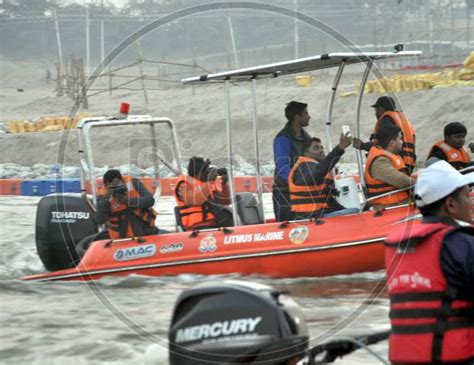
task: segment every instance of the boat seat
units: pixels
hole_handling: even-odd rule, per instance
[[[236,193],[236,198],[237,212],[241,221],[242,225],[248,225],[259,224],[264,223],[264,216],[262,204],[257,202],[257,200],[253,193],[247,192]]]
[[[177,232],[184,232],[184,228],[182,224],[181,216],[179,211],[179,207],[177,206],[174,207],[174,212],[176,224],[176,228]]]

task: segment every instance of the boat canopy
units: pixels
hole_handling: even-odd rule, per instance
[[[210,74],[182,79],[182,84],[192,84],[208,82],[237,81],[249,81],[253,79],[269,78],[281,76],[340,66],[342,64],[352,64],[385,59],[415,56],[421,55],[422,51],[402,51],[398,52],[359,52],[331,53],[269,64]]]
[[[374,61],[388,59],[420,56],[422,51],[402,51],[404,45],[396,44],[394,52],[351,52],[331,53],[292,60],[222,72],[182,79],[183,84],[193,84],[217,82],[223,82],[225,95],[226,133],[227,157],[229,161],[229,184],[232,202],[233,217],[237,217],[232,161],[233,156],[232,147],[230,94],[230,83],[241,81],[250,81],[252,86],[252,112],[254,145],[256,164],[256,171],[258,194],[258,204],[263,204],[263,191],[260,173],[260,163],[258,131],[256,85],[257,79],[267,79],[285,75],[301,73],[326,68],[337,67],[336,75],[330,93],[326,119],[326,132],[327,150],[332,151],[332,133],[331,129],[333,116],[333,106],[337,90],[344,68],[348,64],[362,63],[366,65],[363,74],[357,97],[353,126],[355,137],[360,138],[360,112],[364,88]],[[361,184],[365,187],[363,159],[362,152],[357,149],[356,154]],[[366,198],[364,195],[364,204]]]

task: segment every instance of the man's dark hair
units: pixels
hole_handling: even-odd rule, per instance
[[[395,126],[388,126],[380,129],[376,135],[376,137],[378,145],[384,149],[387,147],[392,140],[396,139],[401,131],[400,127],[393,125]]]
[[[451,122],[444,127],[444,136],[447,137],[448,137],[455,134],[467,134],[467,130],[465,126],[462,123],[458,122]]]
[[[464,187],[460,187],[447,196],[435,202],[423,207],[419,207],[420,213],[424,216],[433,216],[437,214],[445,202],[447,198],[452,197],[450,198],[457,199]]]
[[[116,169],[110,169],[104,174],[103,179],[104,184],[110,183],[116,178],[120,178],[118,179],[123,180],[122,176],[120,171]]]
[[[313,137],[308,140],[304,142],[303,149],[304,152],[307,152],[313,142],[316,142],[321,143],[321,141],[320,139],[316,137]]]
[[[300,115],[301,116],[305,110],[307,108],[308,104],[295,101],[290,101],[287,105],[285,109],[285,115],[288,121],[291,123],[296,115]]]
[[[210,160],[209,159],[205,160],[204,158],[195,156],[191,158],[190,158],[187,169],[190,176],[197,178],[204,169],[208,168],[210,164]]]

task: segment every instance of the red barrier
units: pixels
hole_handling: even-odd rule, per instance
[[[1,179],[0,182],[0,195],[20,195],[21,193],[21,179]]]

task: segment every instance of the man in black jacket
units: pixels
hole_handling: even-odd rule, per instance
[[[274,183],[272,188],[273,196],[272,194],[275,217],[276,221],[286,221],[292,218],[291,214],[288,183],[288,177],[290,170],[296,162],[299,156],[303,155],[303,144],[311,138],[304,128],[309,125],[310,116],[307,109],[307,104],[295,101],[290,101],[285,108],[285,114],[287,122],[284,128],[278,133],[273,142],[274,157],[275,163]]]

